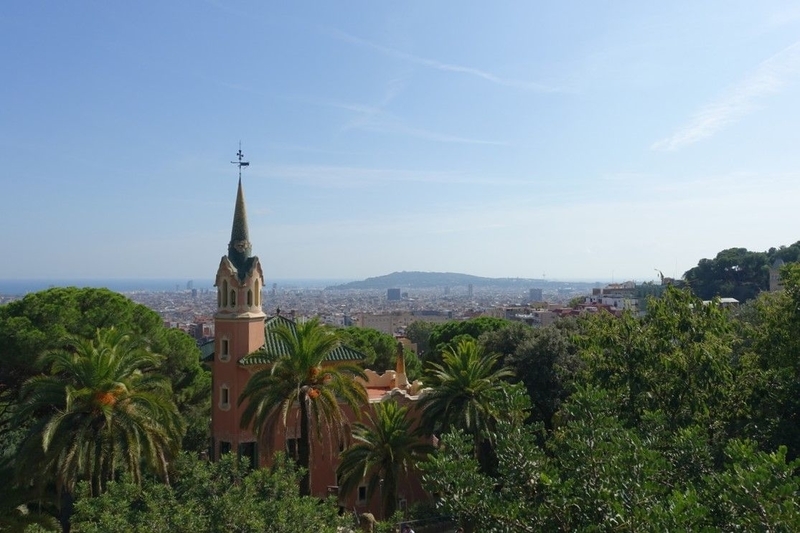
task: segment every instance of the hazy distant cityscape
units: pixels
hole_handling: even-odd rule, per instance
[[[602,283],[566,282],[543,280],[495,280],[488,278],[464,277],[477,280],[474,284],[437,286],[411,286],[392,288],[349,288],[348,280],[286,280],[274,282],[263,290],[263,309],[269,316],[278,313],[300,317],[319,316],[323,322],[337,326],[357,325],[377,329],[387,333],[402,333],[403,327],[416,320],[439,322],[455,319],[464,319],[484,315],[511,318],[527,317],[532,325],[550,322],[545,315],[537,314],[535,320],[532,312],[558,315],[552,310],[564,308],[571,300],[587,298]],[[91,286],[108,288],[156,311],[168,326],[183,329],[199,340],[214,337],[213,316],[217,306],[217,293],[211,280],[106,280],[0,281],[0,304],[23,297],[27,293],[55,286]],[[416,284],[429,285],[444,274],[432,273],[417,273]],[[403,277],[390,278],[402,283]],[[403,276],[398,273],[389,276]]]

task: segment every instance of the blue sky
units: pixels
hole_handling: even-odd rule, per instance
[[[657,269],[678,275],[724,248],[740,246],[759,251],[800,240],[800,6],[795,2],[260,2],[29,2],[4,2],[0,7],[0,161],[0,278],[211,278],[227,249],[236,189],[235,155],[239,140],[250,165],[243,177],[254,253],[261,258],[266,278],[362,278],[402,270],[451,271],[485,276],[604,280],[654,280]]]

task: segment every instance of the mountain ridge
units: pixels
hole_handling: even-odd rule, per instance
[[[363,280],[325,287],[330,290],[408,288],[429,288],[467,286],[471,284],[475,287],[503,287],[508,288],[515,287],[524,288],[585,285],[590,286],[594,284],[583,282],[563,282],[532,278],[491,278],[451,272],[399,271],[388,274],[367,278]]]

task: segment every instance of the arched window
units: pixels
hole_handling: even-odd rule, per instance
[[[231,307],[235,307],[236,305],[236,291],[233,289],[231,289],[230,292],[230,305]]]
[[[250,289],[248,289],[247,294],[247,303],[248,307],[252,307],[253,305],[253,291]]]
[[[223,281],[222,288],[223,301],[222,302],[222,307],[227,307],[228,305],[228,284],[227,280]]]

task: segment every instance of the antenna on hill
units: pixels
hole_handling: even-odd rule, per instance
[[[231,161],[231,163],[237,165],[238,167],[239,178],[241,181],[241,175],[242,167],[249,167],[249,162],[243,160],[244,156],[241,147],[241,140],[239,143],[239,149],[236,155],[237,155],[238,161]]]

